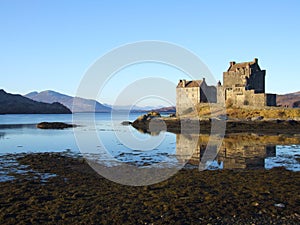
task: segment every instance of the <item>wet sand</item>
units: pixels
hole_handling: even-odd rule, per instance
[[[149,186],[135,187],[117,184],[102,177],[92,170],[81,157],[73,157],[59,153],[19,154],[18,163],[29,166],[25,169],[32,172],[21,174],[10,173],[17,179],[5,182],[0,182],[0,218],[1,224],[39,224],[43,223],[54,224],[300,224],[300,172],[293,172],[280,168],[269,170],[238,170],[204,171],[200,172],[196,169],[182,169],[174,176],[163,182]],[[37,174],[57,174],[46,179]]]

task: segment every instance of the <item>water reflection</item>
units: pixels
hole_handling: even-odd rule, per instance
[[[194,135],[176,134],[176,154],[181,157],[186,151],[188,154],[191,150],[191,144],[197,142],[198,144],[194,147],[192,156],[188,162],[189,165],[196,165],[205,164],[207,169],[248,169],[271,168],[277,166],[283,166],[292,170],[300,170],[300,165],[299,161],[300,153],[300,136],[291,136],[279,135],[275,136],[251,134],[238,134],[226,135],[219,149],[218,147],[219,137],[217,136],[201,135],[192,134]],[[281,153],[283,146],[286,146],[284,154]],[[182,160],[179,156],[178,160]],[[274,163],[270,165],[273,160]]]
[[[136,130],[143,134],[148,134],[152,136],[159,136],[161,132],[162,131],[155,131],[149,132],[148,130],[140,128],[136,128]]]

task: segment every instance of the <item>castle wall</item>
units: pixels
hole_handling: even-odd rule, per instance
[[[248,105],[258,107],[262,107],[266,106],[266,101],[265,94],[263,93],[259,94],[255,94],[254,90],[249,90],[251,91],[244,91],[244,101],[241,103],[244,105]]]
[[[217,103],[224,105],[225,103],[225,91],[223,87],[222,86],[218,86],[217,89]]]
[[[244,79],[238,74],[234,71],[230,71],[228,72],[224,72],[223,75],[223,86],[226,88],[231,88],[237,86],[245,86],[246,84]],[[244,72],[243,72],[244,74],[246,73]]]
[[[212,86],[208,86],[205,82],[203,82],[200,87],[177,87],[176,90],[176,107],[177,115],[184,114],[188,113],[189,111],[194,110],[197,104],[201,102],[206,103],[204,102],[215,103],[217,102],[217,91],[216,87]]]
[[[184,114],[188,110],[191,108],[194,109],[196,105],[200,102],[200,88],[198,87],[192,87],[188,88],[176,88],[176,111],[177,115]]]
[[[266,94],[266,105],[269,106],[275,106],[277,105],[276,101],[277,103],[276,99],[277,101],[277,95],[275,94]]]
[[[255,93],[264,93],[265,91],[265,77],[266,71],[264,70],[260,70],[259,65],[255,64],[249,67],[239,68],[235,69],[237,70],[231,71],[223,72],[223,82],[224,82],[223,86],[226,88],[244,87],[248,90],[255,90]]]
[[[255,71],[255,73],[251,76],[249,78],[249,89],[254,89],[255,91],[255,93],[265,93],[265,70],[260,70],[262,71]]]
[[[217,102],[217,91],[216,87],[212,86],[208,86],[204,84],[201,85],[200,96],[200,102],[204,102],[215,103]]]
[[[219,81],[217,88],[214,86],[208,86],[203,77],[203,82],[198,81],[201,86],[201,88],[197,86],[197,84],[189,82],[190,86],[185,86],[186,80],[180,81],[177,90],[177,113],[187,113],[188,109],[192,110],[200,102],[206,103],[206,102],[223,104],[225,103],[229,106],[244,106],[244,105],[257,107],[272,106],[276,106],[276,95],[270,94],[265,94],[265,78],[266,72],[265,70],[261,70],[258,64],[258,59],[255,58],[254,61],[241,63],[230,62],[230,66],[228,70],[223,73],[223,87]]]
[[[226,102],[231,102],[232,104],[233,105],[238,106],[242,106],[246,105],[251,106],[262,107],[266,106],[266,95],[263,93],[259,94],[255,94],[254,90],[245,90],[245,88],[236,88],[229,90],[225,90],[225,94]]]

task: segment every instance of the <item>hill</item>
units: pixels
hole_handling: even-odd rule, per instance
[[[24,96],[27,97],[33,100],[48,103],[58,102],[66,106],[71,109],[73,113],[84,112],[110,112],[112,108],[103,105],[95,100],[80,98],[78,97],[74,97],[59,93],[54,91],[48,90],[47,91],[43,91],[39,93],[38,92],[34,92],[28,93],[28,94]],[[73,107],[73,103],[75,103],[74,105]]]
[[[176,107],[174,106],[164,107],[166,106],[142,106],[132,105],[118,106],[114,106],[108,105],[111,106],[114,110],[119,111],[129,111],[135,113],[152,112],[150,111],[163,112],[169,112],[171,113],[176,112]]]
[[[176,111],[176,107],[175,106],[171,106],[169,107],[164,107],[156,109],[152,109],[152,111],[163,112],[170,112],[175,113]]]
[[[300,107],[300,92],[294,92],[296,93],[291,93],[283,95],[277,95],[277,105],[279,106],[296,107]]]
[[[71,112],[67,107],[57,102],[55,102],[51,104],[39,102],[30,99],[20,95],[13,94],[7,93],[3,90],[1,88],[0,93],[0,114],[70,114]]]

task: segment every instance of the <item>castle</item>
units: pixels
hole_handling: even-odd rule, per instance
[[[213,103],[226,104],[232,106],[241,106],[245,105],[258,107],[271,106],[276,106],[276,94],[265,94],[265,79],[266,71],[261,69],[258,64],[258,60],[256,57],[253,61],[240,63],[230,62],[230,65],[226,72],[223,72],[223,86],[220,81],[219,81],[216,87],[207,85],[204,78],[201,80],[185,81],[187,80],[180,80],[176,89],[176,104],[177,114],[181,114],[192,108],[199,103]]]

